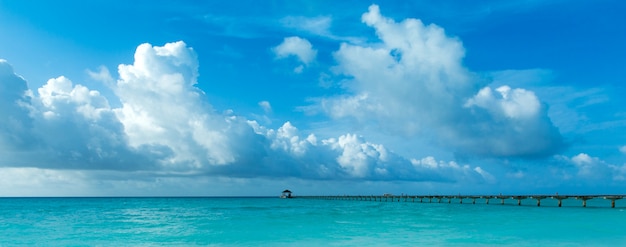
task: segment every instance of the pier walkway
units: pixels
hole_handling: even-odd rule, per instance
[[[587,206],[587,201],[598,198],[608,200],[610,201],[611,208],[615,208],[616,201],[624,198],[626,195],[541,195],[391,195],[385,194],[387,195],[348,195],[314,196],[298,196],[298,198],[332,200],[349,200],[360,201],[401,202],[440,203],[452,203],[453,200],[457,201],[462,204],[465,202],[468,203],[476,204],[477,201],[481,201],[488,205],[492,200],[500,201],[500,204],[505,204],[505,200],[510,199],[516,200],[518,205],[522,205],[522,201],[526,199],[531,199],[535,200],[537,206],[541,206],[541,201],[545,199],[558,200],[558,207],[561,207],[563,200],[570,199],[581,200],[583,208]]]

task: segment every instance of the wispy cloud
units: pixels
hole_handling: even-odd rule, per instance
[[[309,32],[316,35],[323,36],[331,36],[330,29],[332,22],[332,18],[329,16],[325,16],[313,17],[309,18],[301,16],[287,16],[280,21],[285,27],[304,31]]]
[[[270,113],[272,110],[271,104],[267,101],[260,101],[258,104],[263,110],[266,113]]]

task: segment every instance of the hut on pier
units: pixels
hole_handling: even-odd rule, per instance
[[[292,192],[289,190],[287,189],[283,191],[280,197],[281,198],[293,198],[292,196]]]

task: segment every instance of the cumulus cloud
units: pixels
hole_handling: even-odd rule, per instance
[[[314,134],[300,135],[298,129],[290,123],[287,122],[277,130],[267,129],[252,121],[249,123],[257,133],[271,140],[270,147],[262,160],[257,161],[257,166],[266,167],[275,175],[282,173],[276,169],[270,170],[274,166],[279,165],[284,173],[312,179],[334,179],[338,178],[347,179],[382,180],[429,181],[447,182],[464,180],[483,181],[472,169],[469,165],[449,165],[431,167],[415,165],[413,161],[398,155],[382,145],[368,142],[363,137],[352,134],[346,134],[338,137],[319,140]]]
[[[522,89],[512,89],[507,86],[501,86],[494,91],[489,87],[486,87],[482,89],[473,97],[468,100],[465,105],[467,107],[477,106],[488,110],[492,115],[501,116],[514,119],[522,119],[531,118],[537,115],[540,108],[540,102],[533,92]]]
[[[68,78],[60,77],[51,79],[34,93],[29,90],[23,90],[26,86],[26,82],[6,69],[9,74],[3,74],[2,84],[10,83],[12,78],[19,85],[9,92],[22,100],[11,100],[6,103],[7,108],[19,113],[19,117],[10,114],[4,115],[0,124],[5,125],[20,122],[20,128],[12,130],[14,135],[1,135],[2,142],[10,141],[11,152],[7,152],[4,165],[32,166],[54,168],[85,169],[117,169],[122,170],[147,169],[152,160],[148,155],[141,154],[140,150],[132,148],[127,145],[127,139],[122,126],[110,107],[107,100],[96,91],[91,90],[81,85],[74,85]],[[16,145],[21,142],[25,145]]]
[[[283,59],[291,56],[295,56],[301,64],[293,70],[295,73],[301,73],[305,66],[307,66],[314,61],[317,54],[317,50],[313,49],[311,44],[308,40],[298,37],[294,36],[284,38],[283,42],[277,46],[272,49],[278,59]]]
[[[108,99],[97,91],[75,83],[63,76],[51,79],[38,89],[30,91],[25,80],[15,74],[7,61],[0,61],[0,80],[3,107],[0,122],[3,158],[0,164],[8,172],[62,186],[66,184],[85,184],[93,174],[117,174],[110,176],[120,177],[119,170],[131,175],[144,178],[204,176],[242,178],[259,178],[292,177],[305,179],[326,180],[340,179],[386,181],[390,180],[447,182],[463,180],[469,177],[480,178],[481,173],[467,165],[461,166],[456,165],[431,167],[418,165],[378,144],[372,143],[358,135],[344,134],[334,138],[319,138],[313,133],[302,134],[289,120],[277,129],[268,128],[229,111],[221,113],[213,109],[201,90],[196,87],[198,75],[198,63],[195,51],[181,41],[158,46],[143,43],[137,47],[132,64],[118,65],[119,78],[113,78],[106,68],[100,68],[98,72],[89,72],[92,78],[110,82],[111,87],[121,106],[112,108]],[[268,111],[272,108],[266,100],[258,104]],[[77,173],[56,172],[56,169],[66,169]],[[79,176],[78,180],[65,179],[73,174]],[[41,171],[45,176],[34,176]]]
[[[0,59],[0,106],[0,115],[3,121],[0,121],[0,144],[2,148],[0,152],[7,152],[3,157],[8,157],[10,151],[30,145],[34,142],[33,137],[30,133],[33,124],[30,118],[28,109],[21,106],[26,106],[30,105],[31,97],[28,95],[29,91],[25,80],[21,77],[15,74],[11,65],[6,60]]]
[[[124,137],[118,136],[121,126],[115,117],[108,103],[107,99],[100,95],[98,91],[91,90],[81,85],[74,85],[68,78],[62,77],[50,79],[47,83],[37,90],[37,97],[33,98],[34,103],[31,113],[33,115],[36,129],[51,130],[55,128],[72,127],[79,127],[79,130],[88,132],[93,131],[102,133],[93,133],[95,137],[106,136],[112,138],[118,137],[122,139],[116,142],[123,143]],[[77,140],[73,140],[74,136],[70,135],[63,137],[63,133],[57,133],[58,136],[48,139],[48,142],[65,146]],[[80,140],[80,144],[89,140]],[[76,136],[76,138],[88,137],[87,135],[80,137]],[[101,140],[93,140],[92,141],[98,142]],[[103,143],[110,143],[110,141],[106,141]],[[68,130],[74,132],[72,128]]]
[[[334,139],[328,140],[324,143],[331,145],[332,149],[341,150],[341,155],[336,159],[338,164],[350,174],[357,177],[364,177],[373,172],[379,175],[386,175],[389,171],[384,167],[377,166],[378,163],[384,163],[388,162],[388,157],[387,150],[381,145],[365,143],[355,135],[343,135],[336,140]]]
[[[610,164],[596,157],[593,157],[585,153],[581,153],[568,159],[577,169],[577,176],[583,179],[594,181],[598,181],[607,179],[609,180],[622,181],[626,179],[626,165],[620,166]]]
[[[129,138],[129,144],[136,148],[147,145],[154,145],[167,147],[173,151],[173,156],[168,159],[167,165],[199,168],[212,164],[226,164],[235,160],[230,141],[225,132],[229,127],[227,119],[212,112],[212,108],[203,98],[203,93],[194,86],[197,82],[198,66],[195,52],[183,42],[174,42],[161,47],[142,44],[136,50],[134,63],[130,65],[120,65],[118,69],[120,74],[115,91],[123,106],[119,109],[115,109],[116,115],[124,126],[125,132]]]
[[[487,85],[487,81],[464,67],[462,63],[465,51],[461,42],[458,38],[448,36],[442,27],[432,24],[427,25],[416,19],[408,19],[398,22],[381,15],[378,5],[373,5],[362,16],[362,22],[373,28],[380,42],[361,45],[345,43],[333,54],[338,66],[333,69],[349,79],[341,81],[346,94],[317,99],[317,108],[334,118],[350,118],[362,123],[374,122],[391,133],[406,136],[418,136],[432,139],[432,141],[461,155],[487,157],[533,157],[551,155],[564,145],[560,134],[547,115],[547,108],[532,91],[520,88],[512,88],[506,85],[493,89]]]

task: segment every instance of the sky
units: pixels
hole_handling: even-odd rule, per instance
[[[277,196],[286,188],[298,195],[391,194],[626,194],[626,57],[626,3],[619,1],[545,1],[523,0],[499,1],[287,1],[103,1],[34,1],[0,0],[0,196]]]

